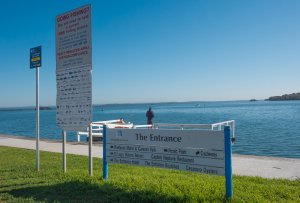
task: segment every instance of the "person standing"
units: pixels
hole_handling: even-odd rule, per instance
[[[150,106],[147,112],[146,111],[147,123],[148,125],[152,125],[153,123],[154,114]]]

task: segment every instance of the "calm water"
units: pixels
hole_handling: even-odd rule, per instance
[[[258,155],[300,158],[300,101],[276,101],[278,102],[264,101],[251,102],[245,101],[239,101],[235,102],[197,102],[175,103],[165,103],[152,105],[155,115],[155,123],[214,123],[229,120],[236,120],[236,143],[233,147],[233,152],[239,154]],[[35,137],[35,111],[31,110],[19,110],[15,111],[0,111],[0,133],[5,134],[33,137]],[[145,114],[149,104],[132,104],[130,105],[106,105],[94,107],[94,121],[99,120],[106,120],[122,118],[135,124],[146,124],[146,119]],[[61,131],[56,125],[55,114],[55,110],[49,110],[45,111],[40,111],[40,132],[42,138],[55,139],[61,139]],[[76,140],[75,134],[68,134],[68,140]]]

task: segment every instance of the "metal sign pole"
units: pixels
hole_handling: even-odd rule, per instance
[[[230,126],[225,126],[224,129],[225,148],[225,176],[226,194],[226,198],[228,198],[228,199],[233,197],[233,190],[232,185],[233,187],[232,178],[232,150],[231,135],[231,131]]]
[[[89,126],[89,175],[92,176],[93,174],[93,164],[92,149],[92,139],[93,141],[92,132],[92,123],[90,123]]]
[[[103,179],[106,180],[108,179],[108,164],[106,154],[106,149],[107,151],[106,146],[107,148],[106,143],[106,127],[107,129],[106,125],[103,125]]]
[[[63,142],[62,148],[63,152],[62,154],[63,164],[63,172],[66,172],[66,131],[63,130],[62,132]]]
[[[39,104],[39,68],[40,68],[42,63],[41,59],[42,55],[41,50],[41,46],[37,46],[39,47],[30,48],[30,69],[35,68],[36,70],[36,170],[39,171],[40,169],[40,162],[39,143],[39,136],[40,132],[39,123],[40,118],[39,117],[39,109],[40,111]]]
[[[39,145],[39,67],[37,67],[36,70],[36,170],[39,171],[40,169],[40,162]]]

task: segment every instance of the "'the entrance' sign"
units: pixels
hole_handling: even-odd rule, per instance
[[[174,169],[204,173],[208,174],[223,175],[225,174],[224,157],[224,134],[220,131],[214,131],[176,130],[137,129],[107,129],[106,134],[106,149],[107,161],[110,163],[129,164],[145,166],[151,166]]]
[[[149,166],[190,171],[209,174],[220,175],[224,175],[226,182],[226,197],[230,199],[233,195],[232,186],[232,152],[231,133],[230,126],[225,126],[223,131],[180,130],[139,129],[110,129],[105,126],[103,128],[103,178],[108,180],[108,163],[127,164],[143,166]]]

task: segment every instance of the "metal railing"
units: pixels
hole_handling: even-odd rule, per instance
[[[235,139],[235,121],[233,120],[210,124],[175,124],[163,123],[159,123],[152,125],[134,125],[131,123],[122,123],[122,119],[117,119],[119,120],[98,121],[94,122],[91,124],[92,130],[92,136],[94,137],[98,137],[102,138],[103,125],[105,125],[109,128],[131,128],[135,129],[140,128],[146,128],[163,129],[161,128],[170,129],[179,129],[183,130],[187,129],[210,130],[214,131],[215,130],[223,130],[225,125],[226,126],[230,126],[232,130],[232,140],[234,143]],[[86,132],[77,132],[77,141],[80,142],[80,137],[83,136],[89,137],[88,130],[88,128]]]
[[[103,129],[103,125],[105,125],[109,128],[135,128],[133,129],[142,128],[150,128],[153,126],[151,125],[134,125],[131,123],[122,123],[124,122],[120,119],[116,119],[118,120],[114,120],[100,121],[92,122],[91,126],[92,128],[92,136],[95,137],[102,137],[103,135],[102,133]],[[86,132],[77,132],[77,141],[80,142],[80,137],[83,136],[89,137],[88,129],[88,127]]]
[[[159,123],[155,124],[152,126],[156,129],[166,128],[169,129],[173,129],[175,128],[183,130],[186,129],[190,129],[207,130],[213,130],[211,131],[218,130],[223,130],[224,128],[224,126],[230,126],[232,130],[232,138],[236,137],[235,136],[235,122],[234,120],[230,120],[228,121],[221,122],[210,124],[177,124]]]

